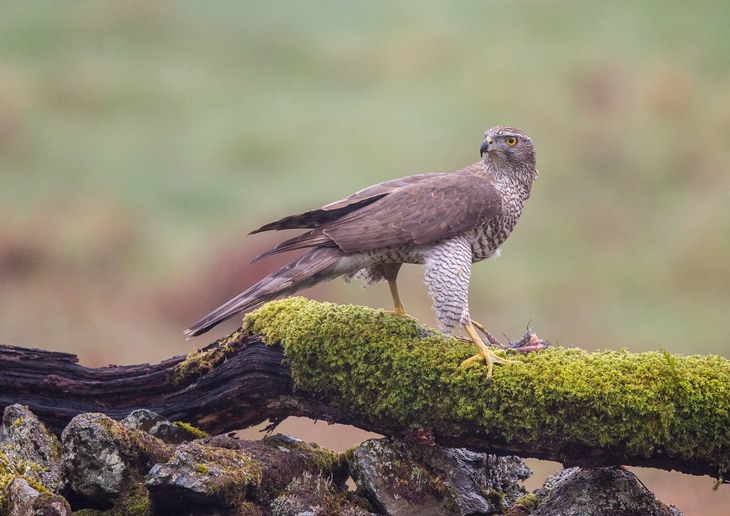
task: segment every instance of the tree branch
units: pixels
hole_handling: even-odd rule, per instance
[[[118,420],[137,408],[148,408],[172,420],[188,421],[209,432],[220,433],[297,415],[346,424],[387,435],[417,436],[447,446],[545,459],[581,466],[636,465],[716,476],[723,481],[730,467],[730,361],[716,356],[684,357],[667,353],[587,352],[575,349],[553,348],[525,356],[509,355],[525,364],[497,367],[489,384],[483,366],[458,367],[473,351],[470,344],[429,331],[412,321],[361,307],[346,307],[294,298],[270,303],[246,317],[243,329],[185,357],[176,357],[154,365],[115,366],[93,369],[81,366],[74,355],[0,345],[0,408],[13,403],[24,403],[57,434],[73,416],[83,412],[102,412]]]

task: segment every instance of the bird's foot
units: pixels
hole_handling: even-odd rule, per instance
[[[387,314],[411,319],[416,320],[416,318],[407,313],[405,309],[403,308],[396,308],[393,310],[382,310]]]
[[[504,365],[517,364],[521,364],[521,362],[513,360],[506,359],[497,355],[494,351],[482,344],[483,347],[477,346],[478,351],[477,354],[465,360],[461,363],[461,367],[463,367],[483,361],[486,362],[487,368],[487,381],[491,380],[494,364]]]
[[[519,364],[522,362],[507,359],[500,357],[485,344],[482,341],[476,332],[473,321],[463,326],[477,350],[477,354],[465,360],[461,363],[461,367],[480,362],[485,360],[487,367],[487,381],[491,380],[494,364],[506,365],[513,364]],[[488,338],[492,336],[480,325],[479,325]],[[497,341],[497,346],[502,347],[500,343]],[[490,344],[492,339],[497,340],[491,337]]]

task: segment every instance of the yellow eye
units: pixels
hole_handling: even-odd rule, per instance
[[[512,146],[516,145],[517,141],[517,138],[515,137],[507,137],[504,141],[508,144],[506,145]]]

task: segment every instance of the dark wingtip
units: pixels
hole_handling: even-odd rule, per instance
[[[281,229],[277,226],[280,221],[276,221],[274,222],[268,223],[250,232],[249,235],[251,235],[267,231]]]
[[[183,333],[187,338],[186,340],[196,337],[208,331],[212,328],[217,324],[211,324],[209,320],[209,316],[206,316],[206,318],[202,319],[194,324],[189,328],[183,331]]]
[[[186,340],[190,340],[190,339],[198,336],[204,332],[197,330],[193,328],[190,328],[185,330],[184,329],[183,333],[186,337]]]

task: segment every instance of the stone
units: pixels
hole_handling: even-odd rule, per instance
[[[218,510],[239,510],[243,503],[253,503],[266,508],[286,487],[294,478],[306,472],[332,477],[337,484],[344,485],[347,469],[346,462],[343,456],[315,445],[285,436],[277,435],[265,437],[262,441],[239,440],[229,436],[215,436],[179,445],[168,463],[153,466],[146,484],[157,507],[173,512],[183,507],[187,510],[202,511],[206,508]]]
[[[370,439],[362,444],[355,450],[351,466],[351,472],[357,487],[357,492],[371,501],[378,511],[387,514],[410,515],[435,514],[500,514],[513,505],[516,500],[527,493],[518,482],[529,476],[530,471],[521,459],[514,457],[498,457],[466,450],[412,444],[395,438]]]
[[[9,484],[6,491],[7,501],[9,506],[7,516],[71,516],[72,512],[69,504],[64,498],[58,495],[47,492],[42,493],[31,486],[25,478],[17,477]]]
[[[154,465],[149,473],[149,477],[145,485],[151,493],[156,506],[172,513],[184,509],[195,514],[202,514],[206,508],[212,512],[223,510],[232,510],[246,501],[246,496],[259,488],[262,480],[261,466],[250,454],[243,450],[236,450],[204,445],[199,442],[192,442],[179,445],[168,462]]]
[[[119,423],[101,414],[81,414],[72,420],[62,434],[61,443],[25,406],[11,405],[4,410],[0,436],[0,514],[11,516],[68,516],[74,508],[76,515],[133,514],[140,516],[187,514],[192,516],[293,514],[297,516],[390,514],[422,516],[444,514],[504,514],[508,516],[583,515],[613,515],[682,516],[676,508],[657,500],[632,473],[622,468],[566,468],[548,478],[542,488],[528,495],[518,482],[529,476],[529,469],[517,457],[498,457],[481,453],[392,438],[366,441],[354,450],[341,454],[278,433],[258,441],[242,441],[229,435],[195,438],[204,434],[187,425],[170,422],[153,412],[140,409]],[[346,489],[348,471],[356,481],[357,494]],[[175,447],[154,436],[181,443]],[[60,489],[68,499],[56,494]]]
[[[271,448],[275,448],[284,454],[288,454],[290,467],[302,468],[302,471],[312,472],[331,479],[338,487],[343,487],[349,476],[349,465],[344,455],[319,446],[315,443],[306,442],[283,434],[273,434],[263,438],[261,443]],[[261,455],[259,459],[265,459],[265,455]],[[266,448],[258,448],[262,451]],[[291,476],[287,481],[291,480]]]
[[[175,448],[143,431],[129,428],[100,413],[88,413],[75,416],[62,433],[63,457],[63,472],[73,493],[99,507],[106,508],[113,506],[115,501],[132,482],[143,479],[154,464],[167,461]]]
[[[134,411],[127,417],[119,422],[128,428],[141,430],[146,432],[169,444],[179,444],[184,442],[207,437],[208,434],[188,424],[177,422],[171,422],[162,416],[156,413],[146,409],[139,409]]]
[[[10,505],[9,516],[18,516],[30,513],[31,507],[40,494],[38,490],[30,486],[27,480],[21,477],[17,477],[7,486],[7,499]]]
[[[363,516],[375,514],[365,509],[368,503],[364,500],[358,500],[355,494],[345,492],[337,488],[329,478],[305,472],[302,476],[297,477],[289,484],[284,492],[271,503],[272,515],[277,516],[326,516],[335,514],[345,516]]]
[[[587,469],[575,467],[559,471],[547,479],[543,487],[535,493],[542,499],[536,511],[529,513],[538,516],[551,516],[557,514],[564,516],[578,516],[588,514],[595,516],[611,516],[617,514],[643,516],[682,516],[681,512],[672,506],[668,506],[656,498],[638,479],[633,473],[622,468],[605,468]]]
[[[6,457],[17,473],[36,481],[52,492],[58,492],[62,486],[61,469],[61,444],[56,436],[49,431],[27,407],[15,404],[6,407],[3,413],[2,424],[0,431],[0,450]]]

